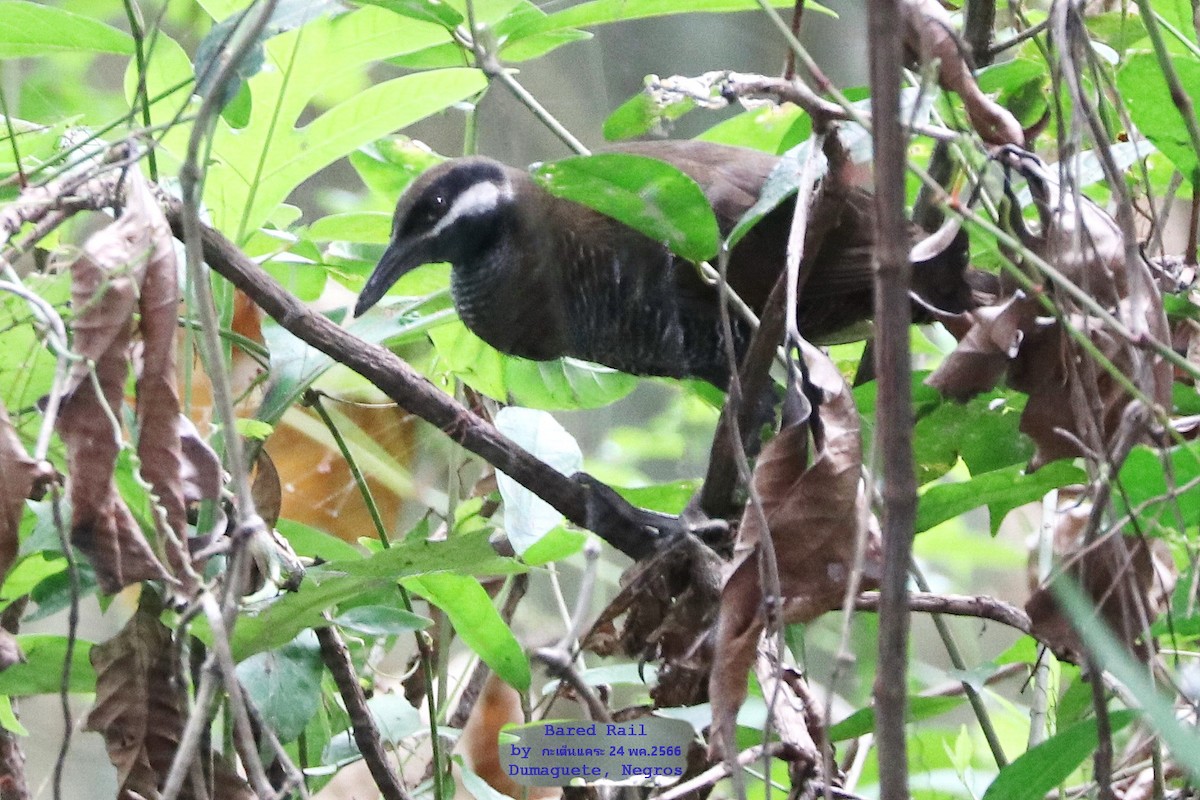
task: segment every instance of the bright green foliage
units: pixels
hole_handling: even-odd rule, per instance
[[[226,86],[195,85],[247,4],[242,0],[169,3],[162,28],[148,32],[140,65],[121,5],[84,0],[61,4],[0,0],[0,62],[8,116],[0,127],[0,213],[23,183],[52,180],[135,130],[154,145],[158,181],[169,192],[179,174],[202,94],[217,91],[224,107],[202,149],[204,220],[240,246],[287,289],[365,341],[390,347],[436,386],[487,409],[493,401],[553,412],[566,429],[552,444],[581,443],[584,467],[639,508],[681,514],[700,486],[721,393],[706,384],[643,380],[571,359],[535,363],[502,355],[465,328],[452,310],[445,264],[406,275],[369,317],[350,321],[346,307],[389,241],[394,200],[418,175],[447,157],[400,133],[438,114],[468,126],[467,151],[491,122],[484,98],[493,82],[466,42],[468,17],[485,29],[480,38],[507,70],[592,37],[591,29],[668,15],[762,10],[757,0],[593,0],[576,4],[489,0],[361,0],[352,4],[284,0],[233,79]],[[361,757],[321,660],[313,629],[332,624],[343,632],[361,679],[390,674],[377,653],[408,647],[439,619],[435,679],[455,687],[458,650],[467,649],[512,686],[535,698],[541,679],[525,652],[564,635],[566,622],[547,613],[504,619],[492,586],[526,577],[541,594],[561,578],[570,605],[587,535],[551,516],[512,552],[503,548],[536,513],[518,513],[532,494],[490,484],[477,462],[423,428],[413,436],[413,455],[390,452],[337,401],[387,402],[360,378],[266,319],[261,343],[232,330],[233,291],[214,280],[227,353],[251,353],[265,368],[262,382],[246,389],[240,433],[267,442],[288,426],[329,445],[334,437],[302,404],[314,388],[365,479],[329,489],[346,506],[387,489],[403,498],[397,519],[381,519],[385,547],[372,524],[339,539],[316,523],[280,519],[275,528],[312,566],[296,591],[247,599],[230,641],[243,689],[293,759],[310,767],[310,790],[318,790],[333,767]],[[964,644],[966,671],[951,669],[921,623],[916,624],[909,706],[911,793],[914,799],[1034,800],[1087,779],[1098,737],[1089,683],[1024,637],[975,620],[951,625]],[[1025,552],[999,531],[1009,514],[1059,488],[1096,480],[1082,462],[1058,461],[1026,474],[1034,444],[1018,429],[1025,395],[1000,388],[958,405],[921,383],[950,348],[945,333],[913,339],[920,369],[913,381],[920,565],[937,592],[974,593],[978,576],[1002,571],[1018,583]],[[828,168],[823,154],[811,154],[812,117],[791,105],[752,108],[712,126],[698,138],[782,154],[781,166],[725,243],[698,184],[668,164],[612,152],[545,162],[533,174],[547,190],[615,217],[692,260],[712,259],[795,192],[807,158],[816,178]],[[1096,147],[1110,154],[1144,209],[1157,208],[1175,170],[1193,183],[1200,163],[1139,16],[1108,11],[1085,21],[1098,59],[1083,85],[1099,99],[1108,141],[1068,148],[1080,187],[1102,203],[1111,198]],[[1190,441],[1164,449],[1136,446],[1114,476],[1112,519],[1135,516],[1138,530],[1183,554],[1193,552],[1200,509],[1200,450]],[[95,574],[83,558],[70,574],[50,498],[27,503],[16,561],[4,580],[0,609],[27,595],[26,622],[58,618],[77,592],[94,615]],[[830,739],[841,743],[872,732],[876,618],[855,616],[848,643],[833,616],[784,634],[810,681],[821,684],[848,648],[857,657],[835,689],[848,710],[835,714]],[[36,440],[56,365],[25,299],[0,292],[0,397],[25,445]],[[0,727],[22,734],[43,721],[15,714],[11,698],[58,693],[68,666],[68,691],[80,696],[98,689],[87,629],[69,653],[65,635],[18,634],[25,661],[0,672]],[[981,88],[1028,126],[1067,131],[1080,121],[1053,79],[1041,38],[1013,48],[977,74]],[[1146,709],[1135,713],[1111,701],[1110,726],[1122,745],[1135,719],[1145,719],[1180,765],[1200,764],[1194,733],[1177,724],[1171,705],[1097,625],[1086,622],[1083,638]],[[661,104],[629,88],[611,98],[577,98],[602,112],[604,138],[625,140],[707,114],[692,98]],[[48,235],[18,264],[24,284],[70,322],[69,275],[38,270],[46,252],[73,253],[86,234],[80,217]],[[1188,0],[1154,0],[1173,67],[1194,103],[1200,96],[1195,26]],[[1013,663],[1047,664],[1050,738],[1028,748],[1030,692],[983,682]],[[589,664],[582,679],[634,704],[647,703],[657,667],[618,658]],[[380,690],[368,703],[388,745],[430,735],[428,723],[402,694]],[[1200,627],[1186,573],[1173,600],[1174,618],[1156,620],[1152,633],[1173,649],[1196,648]],[[999,769],[962,695],[920,694],[959,679],[978,687],[1011,763]],[[904,91],[917,122],[962,128],[963,103],[929,84]],[[115,486],[144,532],[154,532],[154,503],[127,448],[118,457]],[[989,230],[969,224],[975,266],[1000,271],[1012,250]],[[1003,176],[965,136],[954,143],[991,200],[999,199]],[[739,743],[761,744],[767,705],[756,683],[738,719]],[[870,381],[854,389],[871,466],[876,385]],[[195,315],[190,304],[181,313],[185,389],[192,391]],[[871,158],[867,131],[843,125],[857,171]],[[180,647],[216,644],[202,614],[188,625]],[[1173,413],[1200,414],[1195,387],[1176,382]],[[1165,301],[1170,321],[1200,318],[1193,301],[1178,295]],[[704,730],[712,709],[701,705],[665,711]],[[451,714],[433,691],[423,712],[440,726]],[[909,155],[925,169],[933,140],[916,136]],[[852,376],[862,349],[838,349],[838,368]],[[473,772],[463,771],[463,783],[474,796],[495,796]],[[869,796],[880,776],[869,755],[859,781]],[[615,569],[604,565],[597,594],[616,595]],[[986,509],[994,540],[962,518]],[[313,178],[338,164],[336,192]],[[1029,190],[1017,184],[1014,195],[1032,220]],[[951,187],[962,205],[975,187],[962,181]],[[762,783],[749,779],[747,797],[763,796]],[[847,92],[866,113],[865,90]],[[57,441],[49,457],[66,470]]]

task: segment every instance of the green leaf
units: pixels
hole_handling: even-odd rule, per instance
[[[522,554],[522,561],[529,566],[539,566],[549,563],[563,560],[577,553],[582,549],[588,538],[588,533],[560,526],[550,531],[543,536]]]
[[[308,238],[317,242],[344,241],[372,244],[387,244],[390,239],[392,223],[392,215],[381,212],[354,212],[328,215],[314,222],[308,229]]]
[[[381,578],[370,581],[348,577],[331,577],[318,583],[308,576],[297,591],[285,594],[266,605],[261,610],[244,613],[240,616],[231,643],[234,659],[239,662],[257,653],[281,647],[291,641],[303,630],[328,624],[322,613],[339,604],[388,586],[392,583]],[[192,627],[195,634],[205,642],[212,638],[206,622],[202,618]]]
[[[517,63],[540,57],[562,46],[572,42],[592,39],[592,34],[582,31],[568,29],[538,33],[507,41],[502,45],[500,53],[502,59],[509,63]]]
[[[495,419],[497,429],[540,460],[566,476],[582,470],[583,458],[578,442],[548,412],[508,405],[498,412]],[[502,471],[497,471],[496,478],[504,506],[504,525],[510,541],[518,554],[523,554],[545,534],[557,526],[562,521],[562,513]]]
[[[1025,396],[1016,392],[994,391],[979,396],[964,404],[951,401],[942,402],[930,411],[921,415],[914,429],[914,451],[919,473],[919,482],[923,484],[940,477],[954,467],[960,457],[973,475],[1027,463],[1033,452],[1032,442],[1019,433],[1020,414],[1025,404]]]
[[[716,254],[719,238],[718,224],[712,209],[699,186],[689,177],[673,166],[656,159],[628,154],[606,153],[592,156],[577,156],[541,166],[533,171],[534,177],[554,195],[586,205],[639,231],[652,239],[663,242],[674,252],[685,258],[697,261],[709,259]]]
[[[321,576],[343,575],[359,579],[391,579],[442,572],[452,572],[465,575],[504,575],[525,572],[525,567],[512,558],[498,555],[489,541],[490,531],[481,529],[470,533],[453,536],[444,541],[432,541],[410,538],[363,559],[333,562],[311,570],[310,574]]]
[[[812,139],[807,139],[784,154],[771,172],[763,186],[758,200],[743,215],[726,239],[727,245],[731,250],[749,230],[753,228],[764,217],[797,192],[804,166],[811,150]],[[827,170],[828,164],[824,153],[819,152],[814,155],[813,178],[819,178]]]
[[[318,558],[325,562],[352,560],[363,557],[361,551],[354,546],[330,534],[299,522],[287,519],[278,519],[275,528],[289,543],[297,554],[313,558]]]
[[[1030,474],[1024,474],[1020,464],[971,476],[970,480],[954,483],[940,483],[932,486],[920,496],[915,530],[921,532],[966,512],[987,505],[990,511],[993,535],[1007,512],[1021,505],[1038,500],[1050,490],[1071,484],[1086,482],[1087,477],[1084,471],[1066,461],[1055,461]]]
[[[536,32],[593,26],[631,20],[687,13],[720,13],[759,10],[761,6],[754,0],[640,0],[634,3],[627,0],[592,0],[526,23],[514,36],[526,36]],[[772,6],[780,8],[793,8],[792,0],[769,0]],[[805,8],[832,15],[830,11],[818,3],[808,3]]]
[[[0,673],[0,695],[19,696],[42,694],[56,694],[60,692],[63,668],[65,663],[68,643],[68,637],[48,634],[20,634],[15,637],[20,648],[25,657],[25,661],[14,664]],[[89,654],[93,643],[77,639],[74,644],[70,672],[69,691],[74,692],[95,692],[96,676],[89,659]]]
[[[1070,726],[1025,752],[1000,771],[983,796],[984,800],[1039,800],[1068,778],[1095,751],[1098,744],[1097,720],[1089,719]],[[1137,715],[1132,711],[1118,711],[1109,714],[1110,725],[1114,733],[1128,725]]]
[[[1171,52],[1187,54],[1192,53],[1197,43],[1197,36],[1194,19],[1194,10],[1190,0],[1155,0],[1152,10],[1161,16],[1160,23],[1173,29],[1170,33],[1164,32],[1167,47]],[[1180,42],[1180,37],[1188,43]]]
[[[56,52],[103,52],[129,55],[134,51],[133,40],[128,34],[96,20],[60,9],[54,6],[20,0],[6,0],[0,3],[0,59],[42,56]]]
[[[20,736],[28,736],[29,732],[21,723],[17,717],[13,707],[11,697],[0,695],[0,726],[5,730],[16,734]]]
[[[228,83],[220,88],[214,85],[221,69],[220,58],[229,57],[230,47],[240,26],[249,23],[247,15],[241,12],[232,14],[213,25],[196,50],[195,65],[196,83],[194,92],[204,98],[215,90],[220,98],[219,105],[223,108],[237,95],[243,83],[261,70],[265,62],[263,43],[272,37],[301,26],[319,17],[343,12],[346,7],[334,0],[279,0],[272,9],[266,22],[249,48],[243,51],[242,58],[228,77]]]
[[[403,580],[404,585],[444,611],[460,637],[497,675],[519,691],[528,691],[531,681],[529,662],[516,638],[494,607],[487,593],[474,577],[444,573]]]
[[[296,337],[278,325],[264,326],[264,333],[270,347],[272,380],[265,396],[256,413],[257,418],[270,424],[277,424],[284,414],[315,381],[336,364],[331,358]],[[433,327],[455,319],[452,312],[427,314],[370,315],[354,321],[346,329],[365,341],[386,346],[394,346],[419,340]]]
[[[451,30],[464,22],[464,16],[447,4],[438,0],[355,0],[355,2],[381,7],[401,16],[437,24]]]
[[[501,402],[509,402],[541,410],[572,410],[601,407],[627,396],[638,384],[637,378],[600,365],[569,358],[540,362],[503,354],[481,339],[458,320],[454,319],[429,331],[429,337],[437,351],[440,360],[434,364],[435,369],[446,369],[477,391]]]
[[[1129,689],[1129,694],[1142,705],[1142,714],[1166,744],[1173,756],[1173,760],[1189,773],[1193,781],[1200,780],[1200,740],[1194,726],[1183,727],[1177,718],[1173,699],[1164,696],[1147,674],[1145,666],[1135,661],[1124,647],[1113,635],[1104,621],[1096,616],[1095,610],[1079,588],[1069,581],[1056,581],[1054,585],[1057,597],[1071,618],[1073,626],[1091,652],[1097,657],[1101,667],[1109,672]]]
[[[272,425],[261,421],[249,418],[241,418],[236,421],[236,429],[242,437],[258,441],[264,441],[270,436],[274,429]]]
[[[347,81],[363,79],[369,66],[377,61],[450,39],[450,34],[439,25],[407,19],[378,8],[366,7],[334,18],[322,18],[271,38],[265,45],[267,67],[247,82],[253,101],[245,126],[237,130],[222,122],[213,136],[213,161],[209,169],[205,198],[215,225],[241,243],[261,225],[298,184],[322,168],[362,146],[480,91],[487,82],[479,71],[468,69],[444,70],[396,78],[352,94],[301,128],[299,119],[320,93],[340,93]]]
[[[775,154],[782,154],[804,141],[811,131],[811,120],[803,110],[791,104],[771,105],[745,111],[710,128],[695,138],[703,141],[747,147]]]
[[[842,741],[862,736],[874,730],[876,722],[874,709],[867,707],[856,711],[831,727],[829,731],[830,741]],[[906,722],[914,722],[940,715],[960,706],[964,701],[964,697],[927,697],[915,696],[910,698],[906,714]]]
[[[1117,73],[1117,87],[1135,125],[1176,167],[1187,180],[1194,182],[1200,164],[1180,112],[1173,102],[1159,62],[1153,54],[1139,53],[1131,56]],[[1200,63],[1193,57],[1179,57],[1171,59],[1185,92],[1194,99],[1200,98]]]
[[[378,694],[367,700],[367,706],[375,722],[384,743],[393,746],[420,730],[424,726],[417,711],[400,693]],[[339,766],[361,758],[351,727],[331,736],[321,756],[321,763]]]
[[[334,622],[340,626],[354,630],[359,633],[370,636],[389,636],[427,628],[433,624],[431,619],[396,607],[380,605],[368,605],[352,608],[334,617]]]
[[[622,497],[636,507],[669,514],[680,514],[700,487],[701,481],[694,479],[690,479],[661,484],[634,488],[622,487],[613,487]]]
[[[661,128],[664,122],[675,121],[695,108],[695,101],[687,97],[665,104],[650,96],[647,92],[643,91],[635,95],[612,112],[603,124],[603,135],[607,141],[618,141],[642,136]]]
[[[42,337],[34,325],[35,320],[30,307],[23,299],[9,292],[1,292],[0,297],[0,328],[3,332],[4,344],[0,349],[0,402],[13,413],[13,422],[20,434],[30,442],[35,441],[42,418],[40,413],[14,413],[20,409],[36,409],[40,398],[48,394],[52,386],[56,362],[53,356],[42,343]],[[70,294],[70,274],[65,271],[57,276],[29,275],[25,280],[28,289],[63,312]]]
[[[292,641],[280,648],[254,655],[237,665],[236,673],[266,723],[276,734],[282,743],[292,742],[302,733],[320,706],[323,667],[318,640],[311,631],[303,631]]]
[[[368,188],[385,198],[391,204],[414,179],[431,167],[446,160],[423,144],[405,136],[393,136],[370,143],[350,155],[350,162]]]
[[[544,410],[571,410],[595,408],[610,404],[628,395],[638,385],[638,378],[603,366],[571,358],[565,358],[548,361],[534,361],[513,357],[505,357],[503,363],[504,384],[513,401],[523,406]]]
[[[1134,44],[1145,38],[1148,34],[1144,24],[1139,16],[1118,11],[1113,11],[1086,17],[1085,23],[1091,35],[1113,47],[1117,52],[1123,54]],[[1187,26],[1194,29],[1194,25],[1190,24]],[[1157,2],[1154,7],[1159,8]]]
[[[340,604],[366,601],[370,604],[378,604],[377,593],[392,586],[398,578],[448,571],[472,574],[510,574],[525,571],[525,567],[513,559],[497,555],[489,541],[489,530],[481,530],[439,542],[411,538],[363,559],[356,552],[351,560],[331,562],[311,569],[297,591],[285,594],[240,617],[231,642],[235,659],[239,661],[255,653],[281,646],[292,640],[301,630],[328,624],[323,613]],[[193,628],[203,640],[209,637],[206,623],[201,618]]]
[[[504,376],[505,355],[496,350],[472,332],[458,319],[454,319],[428,332],[429,338],[436,349],[441,363],[435,363],[435,367],[447,370],[478,392],[500,402],[507,402],[509,398]]]
[[[1200,448],[1194,444],[1174,446],[1166,454],[1170,465],[1164,465],[1164,453],[1142,445],[1133,449],[1123,464],[1119,473],[1119,483],[1122,491],[1115,494],[1115,502],[1121,510],[1127,513],[1136,508],[1139,524],[1146,525],[1148,533],[1157,533],[1160,527],[1177,530],[1180,518],[1190,525],[1200,516],[1200,491],[1176,492],[1174,488],[1200,477]]]
[[[458,766],[463,786],[467,793],[476,800],[512,800],[514,799],[494,788],[467,765],[462,755],[453,755],[452,759]]]
[[[222,175],[233,185],[222,187],[221,205],[227,212],[244,211],[246,221],[241,230],[248,231],[258,226],[275,207],[285,199],[298,184],[324,167],[369,142],[439,111],[482,90],[486,85],[486,77],[479,70],[460,68],[409,75],[372,86],[326,111],[303,128],[276,134],[269,149],[261,157],[262,164],[248,162],[245,156],[231,155],[232,141],[218,137],[216,147],[236,173]],[[256,174],[243,172],[243,167],[261,168],[261,176],[255,184],[242,177]],[[242,143],[245,153],[257,160],[258,154]],[[231,220],[227,216],[222,222],[227,225]]]

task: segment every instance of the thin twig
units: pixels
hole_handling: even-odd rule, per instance
[[[221,674],[228,703],[228,708],[233,718],[233,735],[240,746],[239,750],[251,785],[260,797],[270,797],[273,793],[258,752],[258,746],[251,727],[249,715],[238,678],[227,632],[229,627],[214,597],[205,591],[199,600],[212,634],[212,652],[217,668]]]
[[[216,75],[201,106],[189,137],[185,161],[180,170],[182,209],[181,215],[187,270],[195,301],[195,313],[201,324],[200,348],[210,380],[214,407],[221,425],[230,480],[237,502],[235,511],[240,522],[255,517],[255,505],[250,486],[241,438],[236,428],[236,419],[227,370],[222,367],[223,355],[218,332],[220,327],[202,254],[202,234],[199,214],[205,174],[200,162],[201,148],[210,135],[220,111],[222,91],[253,46],[272,15],[278,0],[264,0],[233,34],[228,48],[222,50]]]
[[[998,769],[1002,769],[1009,763],[995,727],[978,689],[967,680],[962,680],[962,686],[978,722],[981,732],[983,733]],[[933,622],[952,665],[957,670],[965,673],[968,666],[942,614],[938,612],[930,612]],[[912,573],[919,588],[924,592],[930,592],[929,585],[919,567],[914,562]]]
[[[1021,609],[992,597],[921,592],[913,592],[908,595],[908,606],[915,612],[987,619],[1007,626],[1026,634],[1031,631],[1031,623],[1027,614]],[[878,611],[881,604],[880,592],[864,592],[854,600],[854,608],[861,611]]]
[[[570,653],[558,647],[538,648],[534,653],[534,657],[543,664],[551,675],[569,685],[583,702],[593,720],[600,722],[612,722],[612,717],[609,710],[574,667]]]
[[[315,629],[320,645],[322,659],[334,679],[351,721],[353,736],[376,785],[385,800],[412,800],[407,792],[389,763],[383,745],[381,735],[367,704],[363,689],[356,675],[345,644],[337,630],[331,626],[323,626]]]
[[[70,685],[71,669],[79,621],[80,585],[79,572],[66,526],[62,517],[61,497],[58,484],[51,483],[51,505],[52,517],[67,566],[70,591],[67,638],[59,692],[63,721],[63,737],[55,763],[53,778],[53,797],[57,800],[62,799],[62,780],[71,743],[73,730],[72,713],[70,707]]]
[[[134,107],[141,104],[143,126],[149,130],[152,124],[146,77],[148,64],[145,50],[144,21],[136,0],[122,0],[134,42],[137,83],[132,103]],[[150,178],[157,183],[158,171],[155,151],[152,147],[147,154]]]

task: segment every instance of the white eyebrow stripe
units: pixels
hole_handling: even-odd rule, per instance
[[[431,236],[436,236],[461,218],[486,214],[496,209],[502,200],[511,197],[511,192],[507,186],[502,187],[490,182],[482,182],[474,185],[457,197],[445,216],[436,224],[430,233]]]

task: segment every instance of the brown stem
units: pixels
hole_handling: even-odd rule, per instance
[[[909,609],[916,612],[971,617],[995,621],[1025,633],[1030,633],[1031,623],[1029,617],[1023,610],[995,598],[987,596],[947,595],[914,592],[908,596]],[[854,600],[855,609],[863,611],[879,611],[881,604],[881,595],[877,592],[865,592]]]
[[[995,0],[968,0],[963,31],[963,37],[970,48],[972,59],[976,68],[987,66],[993,59],[992,46],[996,13]]]
[[[25,774],[25,756],[21,747],[19,737],[9,730],[0,729],[0,800],[30,800],[31,796]],[[23,595],[15,600],[0,613],[0,626],[7,635],[15,636],[19,629],[19,623],[29,600],[28,595]]]
[[[411,800],[388,761],[380,734],[366,702],[365,694],[352,665],[348,651],[339,633],[329,626],[315,628],[320,647],[322,659],[334,679],[351,721],[354,739],[382,796],[387,800]]]
[[[909,797],[906,741],[908,604],[907,590],[916,508],[916,488],[912,451],[911,371],[908,332],[912,312],[908,300],[911,271],[905,212],[906,141],[900,122],[899,91],[903,60],[901,36],[902,22],[898,0],[870,0],[868,8],[870,83],[874,121],[875,216],[877,236],[875,292],[876,355],[878,395],[876,447],[882,462],[884,571],[881,582],[878,671],[874,687],[881,800],[905,800]]]
[[[803,15],[804,7],[804,0],[795,0],[794,8],[790,25],[790,29],[793,36],[799,38]],[[795,78],[796,64],[796,58],[794,50],[788,48],[783,76],[784,80],[790,81]]]

